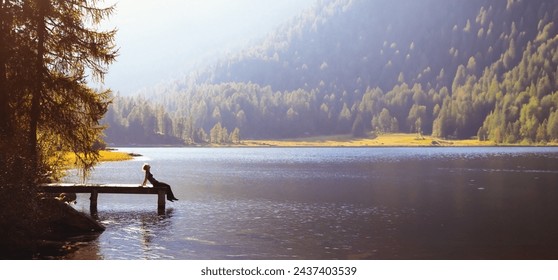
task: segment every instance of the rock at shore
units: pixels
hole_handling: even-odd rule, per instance
[[[64,238],[70,236],[80,235],[90,233],[101,232],[105,230],[104,226],[90,216],[76,210],[69,205],[61,201],[53,199],[43,199],[39,201],[39,206],[44,217],[42,220],[45,222],[46,233],[47,237],[54,238]]]

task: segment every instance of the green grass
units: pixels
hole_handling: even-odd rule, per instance
[[[133,156],[127,153],[123,152],[114,151],[108,150],[102,150],[99,152],[100,154],[99,162],[124,161],[129,160],[133,158]],[[62,156],[62,165],[67,166],[65,167],[71,168],[75,167],[76,157],[75,153],[69,152],[65,152]]]
[[[496,143],[489,141],[480,141],[475,139],[461,140],[446,140],[437,138],[430,136],[420,136],[416,134],[395,133],[397,134],[383,134],[376,137],[370,137],[356,138],[349,135],[337,135],[329,136],[309,137],[292,139],[274,140],[244,140],[241,146],[266,146],[289,147],[417,147],[440,146],[494,146]]]
[[[133,158],[133,156],[128,153],[124,152],[112,151],[111,151],[104,150],[100,151],[100,161],[104,162],[113,161],[124,161],[129,160]]]

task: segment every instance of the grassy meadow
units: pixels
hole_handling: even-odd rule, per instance
[[[124,152],[115,151],[109,150],[103,150],[101,151],[100,152],[100,160],[104,162],[113,161],[122,161],[129,160],[133,158],[133,156],[128,153]]]
[[[99,162],[121,161],[131,160],[134,157],[128,153],[111,150],[100,150],[100,155]],[[60,156],[62,157],[59,159],[62,161],[62,165],[71,168],[75,167],[76,157],[75,153],[67,152]]]
[[[393,134],[383,134],[376,137],[356,138],[349,135],[344,135],[326,136],[276,140],[243,140],[241,146],[257,147],[260,146],[283,147],[469,147],[492,146],[515,146],[511,145],[497,144],[491,141],[480,141],[477,139],[453,140],[442,139],[426,135],[397,133]],[[558,143],[548,143],[547,146],[556,146]],[[528,144],[518,144],[517,146],[532,146]]]

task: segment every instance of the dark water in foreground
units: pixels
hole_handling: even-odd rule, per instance
[[[77,250],[66,255],[66,259],[384,259],[558,259],[558,149],[554,148],[209,148],[127,148],[123,150],[145,155],[132,161],[100,164],[88,182],[101,183],[139,183],[143,180],[142,163],[150,162],[154,177],[171,185],[179,201],[167,204],[167,215],[157,216],[155,196],[99,194],[98,218],[108,229],[93,241],[77,242]],[[89,212],[88,194],[79,197],[76,209]],[[75,176],[66,180],[76,182]]]

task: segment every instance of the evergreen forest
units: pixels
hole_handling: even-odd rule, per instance
[[[554,23],[558,18],[558,2],[546,0],[510,0],[504,1],[462,0],[325,0],[319,2],[311,9],[291,20],[257,43],[183,78],[143,90],[133,97],[115,95],[103,122],[107,125],[106,142],[114,144],[159,144],[232,143],[247,139],[274,139],[351,133],[355,136],[394,132],[421,133],[449,139],[477,138],[498,143],[542,143],[558,140],[558,26]]]

